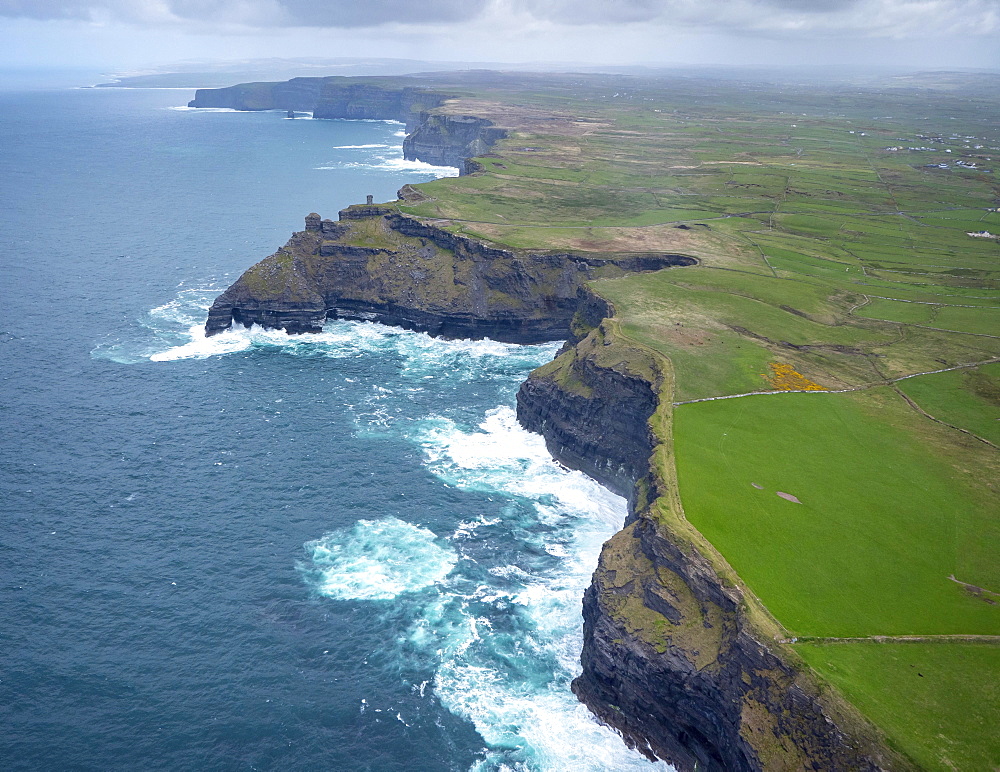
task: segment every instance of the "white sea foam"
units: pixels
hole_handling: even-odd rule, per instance
[[[227,113],[246,112],[230,108],[206,107],[195,107],[184,105],[180,106],[173,106],[166,108],[175,111],[187,111],[203,113]]]
[[[582,644],[582,593],[588,584],[603,542],[620,527],[626,513],[624,501],[580,473],[566,471],[550,459],[541,438],[520,428],[510,407],[490,410],[477,431],[465,432],[448,420],[433,419],[416,435],[424,450],[429,470],[451,485],[483,491],[491,490],[528,498],[534,504],[539,520],[555,531],[547,546],[559,562],[557,569],[528,571],[516,566],[497,566],[488,571],[514,586],[506,590],[480,585],[462,594],[456,581],[428,606],[410,633],[410,643],[436,652],[439,664],[434,682],[435,694],[450,711],[472,722],[492,750],[474,769],[606,770],[669,769],[665,764],[653,764],[625,746],[613,731],[599,724],[571,693],[569,683],[580,670],[578,659]],[[521,636],[495,634],[483,607],[517,608],[523,630]],[[464,523],[451,537],[457,541],[470,535],[473,523]]]
[[[440,166],[416,160],[407,160],[397,155],[376,155],[365,161],[336,161],[313,168],[318,170],[359,169],[372,169],[404,173],[434,174],[437,178],[459,176],[459,168],[450,166]]]
[[[361,149],[384,148],[394,147],[386,144],[362,144],[360,145],[348,145],[334,146],[333,149]]]
[[[149,356],[150,360],[155,362],[174,361],[182,359],[200,359],[242,351],[252,346],[252,338],[244,328],[238,327],[212,337],[205,336],[203,325],[194,325],[189,329],[190,341],[182,345],[173,347],[165,351],[153,353]]]
[[[455,550],[439,543],[434,533],[427,529],[392,517],[379,520],[358,520],[351,529],[333,532],[304,545],[312,564],[299,566],[311,577],[316,590],[322,595],[341,600],[387,600],[408,592],[424,589],[444,580],[459,560]]]
[[[204,323],[210,305],[222,290],[217,286],[179,289],[175,298],[151,310],[141,322],[154,338],[135,343],[100,346],[92,352],[95,357],[126,363],[145,361],[165,362],[186,359],[200,359],[258,348],[272,348],[293,355],[339,358],[370,354],[393,353],[402,358],[402,377],[415,381],[442,376],[464,380],[496,375],[495,370],[510,370],[509,377],[520,380],[524,371],[550,360],[559,344],[524,346],[488,340],[440,340],[424,333],[368,322],[338,320],[327,323],[321,332],[291,335],[282,330],[237,326],[211,337],[205,336]]]
[[[401,158],[384,159],[382,163],[373,166],[372,167],[392,171],[409,172],[432,173],[436,174],[440,177],[448,177],[459,176],[459,170],[457,167],[445,166],[440,166],[415,160],[408,160]]]

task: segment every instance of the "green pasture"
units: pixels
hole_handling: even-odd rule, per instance
[[[950,306],[942,306],[934,321],[933,327],[976,334],[989,335],[1000,337],[1000,308],[995,307],[973,308]]]
[[[1000,768],[1000,681],[995,677],[1000,670],[1000,646],[964,643],[876,643],[822,644],[800,643],[794,647],[807,663],[836,687],[864,714],[886,733],[891,743],[926,770],[984,772]]]
[[[869,303],[856,310],[856,315],[866,318],[898,322],[907,324],[930,325],[939,306],[924,303],[906,302],[876,298]]]
[[[899,381],[897,385],[907,395],[931,415],[949,424],[968,430],[1000,446],[1000,362],[975,368],[925,375]]]
[[[898,332],[875,322],[844,324],[840,319],[849,306],[862,300],[860,295],[835,295],[830,286],[821,282],[778,278],[732,270],[685,268],[598,282],[596,289],[613,302],[629,336],[668,356],[674,363],[677,401],[771,389],[765,378],[768,361],[795,359],[806,376],[831,389],[879,380],[879,375],[861,351],[891,345],[898,341]]]
[[[938,436],[919,423],[923,420],[886,387],[848,394],[788,393],[680,405],[676,408],[674,434],[680,494],[688,519],[710,540],[782,624],[794,635],[843,636],[930,634],[1000,634],[1000,608],[970,594],[948,576],[1000,590],[1000,540],[985,538],[996,536],[995,501],[959,472],[951,459],[930,445]],[[978,532],[990,546],[971,563],[969,554],[959,554],[968,534]],[[780,491],[796,496],[802,503],[788,501],[776,495]]]

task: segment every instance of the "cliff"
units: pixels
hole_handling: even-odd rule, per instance
[[[494,143],[508,134],[505,130],[494,126],[491,121],[472,116],[425,113],[421,114],[416,129],[403,140],[404,157],[417,159],[437,165],[457,166],[464,170],[465,160],[486,153]]]
[[[522,343],[569,339],[557,359],[532,373],[517,395],[518,418],[525,427],[542,434],[552,454],[569,467],[580,469],[629,499],[630,514],[624,528],[606,544],[584,601],[583,671],[572,688],[594,713],[645,754],[668,760],[682,770],[908,769],[912,765],[889,750],[879,732],[809,671],[781,641],[783,633],[711,546],[683,517],[674,478],[671,433],[673,390],[669,361],[622,336],[611,305],[588,286],[591,280],[697,262],[691,257],[668,254],[573,254],[508,250],[450,231],[446,222],[420,220],[401,214],[396,206],[371,204],[343,209],[336,223],[313,213],[282,249],[251,268],[212,305],[205,329],[211,336],[237,323],[305,332],[319,330],[328,319],[369,319],[449,337],[491,338]],[[290,82],[287,88],[267,91],[258,83],[198,94],[192,105],[263,109],[313,109],[318,117],[366,117],[405,120],[412,131],[403,144],[407,158],[461,166],[504,135],[504,130],[481,118],[449,113],[426,92],[357,91],[345,86]],[[404,188],[400,198],[420,195]]]
[[[650,758],[665,758],[681,770],[868,770],[909,768],[909,763],[887,750],[881,737],[856,711],[815,680],[790,650],[780,644],[776,625],[749,598],[712,548],[683,519],[674,484],[670,437],[672,378],[666,360],[621,336],[613,319],[596,320],[601,311],[613,317],[611,305],[585,290],[570,345],[553,362],[533,372],[517,395],[519,421],[527,428],[542,433],[552,454],[567,466],[580,469],[629,498],[631,514],[625,528],[607,542],[584,600],[583,672],[573,683],[574,691],[594,713]]]
[[[318,331],[328,319],[358,319],[373,320],[448,337],[485,338],[527,343],[567,338],[583,284],[590,279],[697,262],[683,255],[618,254],[605,256],[519,252],[501,249],[399,213],[393,205],[360,205],[341,211],[338,223],[310,214],[305,230],[294,234],[283,248],[246,271],[211,307],[206,326],[207,335],[217,334],[234,323],[284,329],[292,333]]]
[[[437,111],[451,97],[445,93],[415,86],[393,87],[363,80],[334,77],[318,78],[302,77],[279,83],[246,83],[220,89],[198,89],[189,107],[226,108],[255,111],[272,109],[310,111],[316,119],[360,119],[393,120],[405,123],[409,133],[403,144],[404,158],[439,165],[455,166],[464,170],[466,159],[485,153],[498,140],[506,136],[506,130],[483,118]]]

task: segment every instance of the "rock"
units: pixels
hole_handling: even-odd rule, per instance
[[[610,335],[602,326],[590,331],[580,343],[561,354],[554,362],[533,372],[517,393],[517,419],[526,429],[542,434],[552,455],[567,467],[583,471],[617,493],[635,502],[635,483],[646,474],[653,447],[648,422],[656,407],[656,396],[650,381],[636,375],[623,366],[608,367],[601,364],[603,345]]]
[[[568,338],[584,281],[594,278],[620,276],[626,272],[695,263],[694,258],[678,255],[615,255],[606,257],[527,253],[501,249],[399,213],[393,205],[357,205],[342,211],[336,224],[313,213],[306,218],[306,230],[295,234],[282,250],[252,267],[212,304],[205,332],[215,334],[235,323],[254,324],[297,332],[319,330],[327,319],[343,318],[373,320],[452,338],[492,338],[508,342],[531,343]]]
[[[507,131],[494,125],[491,121],[473,116],[432,113],[425,112],[420,115],[417,128],[403,140],[404,159],[419,160],[436,165],[457,166],[466,174],[475,169],[466,167],[466,160],[486,153],[495,142],[507,136]]]
[[[670,403],[660,403],[660,392],[671,376],[660,360],[617,334],[613,321],[594,321],[602,314],[613,315],[610,305],[585,290],[573,326],[573,337],[555,361],[533,372],[518,394],[518,417],[524,427],[541,433],[554,456],[568,466],[582,470],[629,499],[630,511],[625,528],[604,545],[596,572],[584,598],[584,642],[581,674],[573,683],[574,692],[602,720],[619,731],[627,743],[652,758],[666,759],[680,770],[747,772],[754,770],[870,770],[911,768],[907,761],[888,750],[881,736],[853,708],[822,687],[788,648],[749,616],[747,600],[732,577],[723,580],[705,554],[712,547],[693,534],[674,504],[676,493],[657,471],[673,461],[656,448],[650,420],[669,433]]]

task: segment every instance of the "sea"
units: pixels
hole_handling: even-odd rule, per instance
[[[242,328],[206,340],[202,328],[209,305],[242,271],[280,247],[311,210],[331,218],[352,202],[393,200],[400,186],[455,174],[458,170],[402,160],[403,126],[395,122],[288,119],[284,113],[186,109],[192,90],[24,87],[5,81],[0,92],[0,508],[0,770],[660,770],[594,719],[569,690],[580,668],[581,600],[603,543],[624,523],[625,502],[583,475],[554,464],[541,439],[517,426],[515,392],[529,371],[551,359],[560,344],[521,346],[491,341],[446,340],[373,323],[336,321],[312,336]]]

